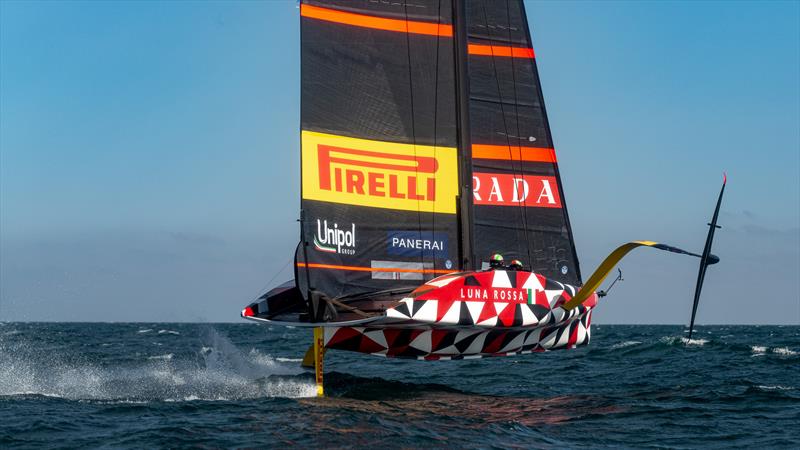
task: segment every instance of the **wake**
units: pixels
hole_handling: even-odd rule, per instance
[[[144,360],[116,365],[103,364],[103,361],[90,361],[88,356],[81,354],[54,354],[29,342],[0,337],[0,396],[33,395],[78,400],[105,400],[130,402],[210,400],[215,401],[238,400],[271,397],[299,398],[316,396],[313,381],[300,375],[303,371],[296,362],[282,362],[255,349],[244,352],[235,346],[230,340],[213,329],[209,329],[202,338],[204,344],[194,354],[194,358],[177,359],[172,353],[148,357]]]

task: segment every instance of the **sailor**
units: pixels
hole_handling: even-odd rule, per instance
[[[490,266],[490,270],[493,270],[504,269],[504,259],[502,255],[498,253],[494,253],[490,258],[489,264]]]
[[[512,271],[521,271],[523,270],[523,266],[520,260],[516,259],[513,259],[508,266],[508,269]]]

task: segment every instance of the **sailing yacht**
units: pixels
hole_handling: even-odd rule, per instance
[[[648,240],[623,244],[584,284],[575,247],[557,155],[548,120],[525,9],[522,0],[303,0],[300,5],[301,45],[301,165],[300,238],[294,258],[294,279],[271,290],[241,311],[244,318],[261,322],[314,328],[314,341],[305,363],[316,368],[318,388],[322,394],[322,356],[325,350],[347,350],[386,357],[441,360],[515,355],[587,346],[600,283],[624,254],[640,245],[700,256]],[[493,253],[518,262],[508,267],[488,261]],[[700,267],[713,262],[708,244]]]

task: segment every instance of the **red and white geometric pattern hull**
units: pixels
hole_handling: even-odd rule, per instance
[[[431,360],[473,358],[487,356],[504,356],[571,348],[589,344],[591,315],[598,298],[594,293],[584,304],[570,311],[560,307],[576,293],[574,287],[554,282],[531,272],[487,271],[447,275],[430,281],[413,292],[396,306],[386,311],[386,317],[365,327],[325,327],[324,339],[326,348],[361,352],[380,356]]]
[[[493,330],[477,329],[431,329],[347,327],[333,328],[325,328],[325,348],[355,351],[379,356],[428,360],[436,360],[477,358],[489,356],[508,356],[561,349],[568,349],[589,344],[591,311],[586,311],[573,320],[554,326],[548,326],[532,329],[497,329]]]

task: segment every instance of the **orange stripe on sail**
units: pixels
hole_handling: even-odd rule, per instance
[[[326,21],[367,28],[398,32],[438,36],[453,37],[453,29],[451,25],[415,21],[397,20],[347,12],[305,4],[301,4],[301,16]]]
[[[452,273],[452,270],[434,269],[419,269],[397,268],[377,268],[358,266],[351,266],[337,265],[313,263],[306,264],[298,262],[296,267],[320,268],[324,269],[356,271],[379,272],[391,272],[414,273],[422,273],[443,274]]]
[[[554,148],[523,147],[494,145],[472,144],[472,159],[504,160],[556,163],[557,161]]]
[[[508,57],[533,59],[535,56],[533,48],[490,45],[470,44],[468,46],[468,53],[471,55],[491,56]]]

